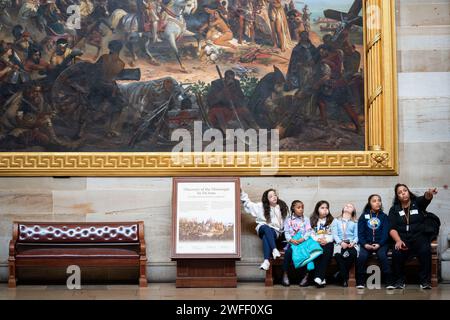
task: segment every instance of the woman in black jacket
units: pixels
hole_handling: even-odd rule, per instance
[[[422,196],[418,197],[412,193],[406,185],[398,183],[395,187],[395,195],[393,205],[389,212],[390,229],[390,234],[395,242],[395,248],[392,257],[394,275],[396,279],[395,286],[398,289],[404,289],[405,285],[405,279],[404,266],[407,259],[412,256],[417,256],[419,260],[420,266],[419,276],[421,289],[431,289],[431,244],[429,239],[424,233],[424,225],[426,209],[437,192],[436,188],[430,189]]]

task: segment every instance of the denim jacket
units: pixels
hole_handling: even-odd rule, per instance
[[[338,218],[333,221],[332,228],[332,232],[334,240],[338,245],[344,240],[349,240],[353,244],[358,244],[358,225],[356,221],[350,220],[346,221],[342,218]],[[345,228],[345,237],[344,234],[344,226]]]

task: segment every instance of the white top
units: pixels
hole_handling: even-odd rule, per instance
[[[256,231],[258,231],[261,225],[267,225],[277,231],[278,235],[283,231],[284,223],[279,205],[274,207],[270,206],[270,216],[271,220],[268,224],[264,215],[264,210],[262,202],[255,203],[250,200],[247,193],[241,191],[241,201],[243,205],[245,212],[251,215],[256,218],[257,228],[256,226]]]
[[[332,224],[329,225],[325,227],[326,222],[326,218],[324,218],[318,220],[317,225],[314,229],[314,232],[312,236],[314,240],[323,239],[324,239],[329,243],[333,242],[334,241],[331,228]]]

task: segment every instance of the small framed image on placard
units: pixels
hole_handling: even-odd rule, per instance
[[[240,183],[239,178],[229,177],[209,178],[173,178],[172,203],[173,222],[172,235],[172,259],[185,258],[240,258]]]

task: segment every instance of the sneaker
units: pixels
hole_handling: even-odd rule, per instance
[[[405,289],[405,285],[403,281],[399,280],[401,281],[397,281],[395,284],[395,289],[399,289],[401,290]]]
[[[361,284],[359,284],[355,287],[358,289],[365,289],[365,285]]]
[[[270,266],[270,264],[269,260],[266,259],[260,266],[259,268],[266,271],[269,270]]]
[[[314,279],[314,281],[316,285],[317,288],[323,288],[324,286],[324,280],[321,280],[321,279],[317,277],[317,278]]]
[[[427,290],[431,290],[432,288],[431,284],[427,283],[422,283],[424,284],[420,284],[420,289]]]
[[[278,249],[274,248],[272,252],[273,258],[275,260],[279,257],[281,257],[281,255]]]
[[[301,287],[307,287],[309,283],[308,278],[308,274],[306,274],[301,281],[299,285]]]
[[[396,288],[394,284],[388,284],[386,287],[387,290],[394,290]]]
[[[340,278],[340,271],[337,271],[333,276],[334,279],[337,280]]]
[[[288,277],[285,273],[283,276],[282,283],[282,285],[286,287],[290,286],[290,282]]]

